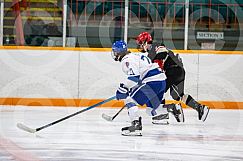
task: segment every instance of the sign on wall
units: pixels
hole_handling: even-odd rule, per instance
[[[224,33],[222,32],[197,32],[197,39],[208,39],[217,40],[224,39]]]

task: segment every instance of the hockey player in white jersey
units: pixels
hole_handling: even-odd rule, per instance
[[[142,126],[142,119],[138,112],[138,108],[137,104],[142,105],[146,104],[147,107],[146,112],[153,118],[159,119],[161,112],[165,109],[173,113],[176,118],[179,122],[184,120],[184,117],[182,109],[180,105],[170,104],[172,105],[164,105],[160,103],[164,95],[166,84],[166,77],[159,67],[157,63],[152,63],[150,59],[145,55],[135,53],[131,54],[127,49],[127,45],[124,41],[120,40],[113,43],[112,48],[112,56],[115,61],[120,61],[122,66],[122,70],[126,75],[127,79],[122,84],[121,82],[116,94],[117,100],[125,99],[125,104],[128,110],[128,114],[130,118],[131,122],[131,126],[126,127],[122,128],[122,135],[136,135],[141,136]]]

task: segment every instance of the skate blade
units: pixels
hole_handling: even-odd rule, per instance
[[[204,114],[201,119],[203,122],[206,120],[210,109],[208,108],[210,107],[204,106],[207,108],[204,108]]]
[[[185,119],[183,109],[181,109],[181,113],[179,118],[179,122],[185,122]]]
[[[142,133],[141,132],[143,131],[139,130],[134,131],[136,132],[132,132],[125,130],[127,131],[122,131],[122,135],[125,136],[142,136]]]
[[[153,121],[152,120],[152,124],[159,125],[169,125],[169,122],[167,121],[165,122]]]
[[[178,115],[174,115],[177,122],[184,122],[185,121],[183,109],[179,103],[178,105],[176,105],[177,110],[181,111],[180,112],[180,114]]]

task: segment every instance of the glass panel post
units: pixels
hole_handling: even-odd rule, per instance
[[[127,40],[128,28],[128,0],[125,0],[125,20],[124,33],[124,40],[127,44]]]
[[[63,47],[67,46],[66,45],[66,28],[67,14],[67,0],[63,0],[63,36],[62,34],[63,38]]]
[[[3,17],[4,13],[4,0],[0,0],[1,5],[0,3],[1,7],[0,5],[0,46],[3,46],[3,19],[4,15]]]
[[[185,33],[184,38],[184,50],[187,50],[188,44],[188,29],[189,25],[188,27],[189,23],[189,0],[185,0],[185,8],[186,8],[185,12],[186,10],[185,15],[185,30],[184,35]]]

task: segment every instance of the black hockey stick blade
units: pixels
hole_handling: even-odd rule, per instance
[[[21,123],[18,123],[17,126],[18,128],[24,131],[31,133],[34,133],[38,130],[35,129],[31,129],[33,128],[28,127],[25,125]]]

